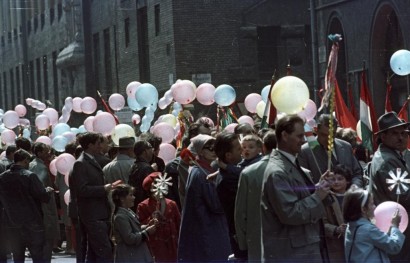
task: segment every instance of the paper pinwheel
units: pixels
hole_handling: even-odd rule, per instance
[[[156,196],[160,198],[163,198],[168,192],[169,186],[172,186],[172,182],[169,182],[173,179],[170,177],[168,177],[168,179],[166,174],[163,175],[159,174],[160,175],[156,178],[155,179],[155,183],[152,185],[154,186],[151,190],[154,194]]]
[[[396,195],[399,195],[404,193],[409,190],[409,186],[406,184],[410,184],[410,179],[406,178],[408,174],[407,171],[403,171],[403,173],[401,168],[397,168],[396,171],[392,170],[388,173],[390,177],[386,179],[386,183],[389,184],[388,190],[393,191],[396,187]]]

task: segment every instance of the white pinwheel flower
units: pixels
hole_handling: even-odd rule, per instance
[[[407,171],[403,171],[403,173],[401,168],[396,168],[396,170],[392,170],[388,173],[390,177],[386,179],[386,183],[389,184],[388,190],[393,191],[395,187],[396,189],[396,195],[399,195],[407,191],[408,191],[409,187],[408,184],[410,184],[410,179],[406,178],[408,174]]]

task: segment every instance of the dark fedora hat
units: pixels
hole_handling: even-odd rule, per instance
[[[406,122],[404,122],[398,117],[396,112],[388,112],[379,117],[378,121],[379,131],[375,134],[378,134],[386,131],[390,129],[402,126],[406,126],[406,127],[410,124]]]
[[[118,146],[115,147],[119,148],[133,148],[135,143],[135,138],[133,137],[123,137],[119,139],[119,143]]]

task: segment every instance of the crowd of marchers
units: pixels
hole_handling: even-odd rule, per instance
[[[373,222],[375,207],[385,201],[397,201],[410,212],[410,192],[405,190],[398,194],[389,182],[400,177],[404,185],[410,172],[410,154],[408,148],[409,124],[398,118],[396,112],[387,112],[378,119],[377,145],[372,150],[363,146],[353,130],[339,127],[333,115],[323,114],[318,117],[313,139],[306,142],[305,121],[297,115],[285,115],[265,129],[258,125],[238,124],[233,132],[221,131],[202,120],[190,124],[174,159],[166,163],[158,155],[162,139],[150,133],[143,133],[136,137],[122,137],[116,145],[109,137],[93,132],[78,134],[75,142],[66,145],[65,153],[73,155],[76,159],[68,175],[50,173],[49,165],[58,154],[48,145],[21,137],[16,138],[15,144],[7,146],[0,162],[0,263],[11,257],[16,262],[23,262],[28,255],[35,262],[51,262],[52,255],[65,240],[65,252],[76,255],[77,262],[278,262],[409,262],[410,256],[409,227],[402,233],[400,229],[402,214],[396,211],[389,216],[390,227],[387,233],[380,230]]]

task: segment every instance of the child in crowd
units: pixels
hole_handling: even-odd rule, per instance
[[[325,230],[325,235],[329,256],[331,262],[345,262],[344,249],[344,238],[346,227],[346,225],[343,219],[342,210],[342,206],[343,200],[345,193],[349,188],[351,184],[352,176],[352,172],[345,165],[339,164],[335,166],[334,171],[333,170],[334,175],[331,180],[332,180],[332,191],[330,194],[333,201],[332,205],[326,207],[326,217],[324,218]]]
[[[220,160],[218,160],[219,167],[228,171],[229,172],[238,176],[238,179],[242,170],[246,167],[258,161],[262,158],[262,148],[263,144],[261,139],[257,135],[251,134],[246,136],[241,140],[242,152],[242,161],[237,165],[226,164]]]
[[[345,252],[346,262],[390,262],[387,254],[398,254],[402,248],[405,237],[398,228],[401,220],[401,215],[396,211],[392,217],[390,230],[386,233],[382,232],[370,221],[374,216],[375,207],[372,194],[365,190],[361,189],[351,189],[345,193],[343,204],[343,216],[348,225],[345,236]]]

